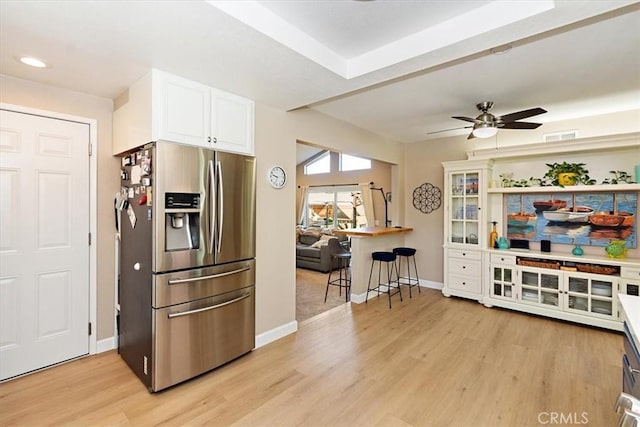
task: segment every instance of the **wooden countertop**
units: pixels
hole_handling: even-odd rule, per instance
[[[413,228],[397,227],[367,227],[363,228],[354,228],[350,229],[334,230],[332,233],[338,235],[355,236],[372,237],[385,235],[390,234],[401,233],[413,231]]]

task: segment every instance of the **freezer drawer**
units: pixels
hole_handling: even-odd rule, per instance
[[[153,310],[154,326],[152,381],[152,391],[158,391],[203,373],[234,359],[252,350],[255,346],[255,287],[250,287],[189,303]]]
[[[166,307],[171,305],[180,304],[205,298],[253,285],[255,284],[255,260],[248,260],[221,265],[213,267],[193,269],[170,273],[154,275],[152,306],[156,308]]]

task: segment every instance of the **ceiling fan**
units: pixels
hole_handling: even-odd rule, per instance
[[[459,116],[453,116],[452,118],[473,123],[473,125],[457,129],[469,128],[473,128],[467,139],[477,138],[487,138],[495,135],[499,128],[508,129],[535,129],[541,125],[541,123],[525,122],[521,122],[517,121],[548,112],[544,109],[539,107],[520,111],[500,116],[496,116],[488,111],[493,107],[493,102],[489,101],[485,101],[476,105],[477,109],[482,113],[475,118]]]

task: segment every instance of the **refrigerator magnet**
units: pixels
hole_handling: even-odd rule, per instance
[[[133,208],[130,204],[127,209],[127,214],[132,228],[135,228],[136,222],[136,216]]]

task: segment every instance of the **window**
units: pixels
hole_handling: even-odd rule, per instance
[[[347,171],[362,170],[371,169],[371,160],[346,154],[340,154],[340,171]]]
[[[311,161],[304,166],[304,174],[307,175],[326,173],[330,173],[330,153],[327,151],[326,153],[315,159]]]
[[[343,229],[361,227],[367,227],[366,220],[360,189],[358,186],[347,186],[323,187],[310,188],[307,196],[304,222],[305,226],[310,227]]]

